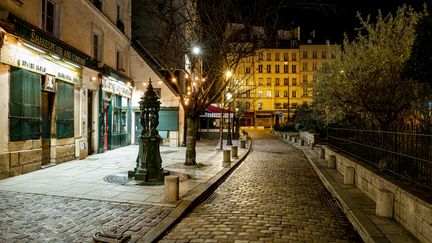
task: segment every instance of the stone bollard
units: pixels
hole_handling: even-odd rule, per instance
[[[240,147],[242,148],[246,148],[246,141],[245,140],[241,140],[240,143]]]
[[[302,138],[300,141],[300,146],[304,146],[304,140]]]
[[[165,201],[170,202],[176,202],[179,198],[179,176],[171,175],[164,177],[165,197]]]
[[[320,157],[319,158],[321,159],[325,159],[325,149],[324,148],[320,148]]]
[[[310,143],[310,149],[313,150],[314,150],[314,145],[315,147],[314,143]]]
[[[336,156],[334,155],[330,155],[329,158],[327,165],[328,168],[331,169],[335,169],[336,167]]]
[[[230,155],[230,150],[223,150],[223,163],[229,163],[231,162]]]
[[[376,215],[381,217],[392,218],[393,218],[393,211],[394,195],[391,191],[385,190],[379,190],[377,194],[376,207]]]
[[[346,168],[345,166],[344,183],[345,184],[350,185],[354,185],[355,181],[355,171],[354,167],[348,166]]]
[[[234,145],[231,147],[232,158],[238,158],[238,147]]]

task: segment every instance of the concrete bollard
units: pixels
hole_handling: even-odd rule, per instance
[[[229,163],[231,162],[230,155],[230,150],[223,150],[223,163]]]
[[[232,158],[238,158],[238,147],[234,145],[231,147]]]
[[[313,150],[314,150],[314,145],[315,147],[314,143],[310,143],[310,149]]]
[[[302,138],[300,141],[300,146],[304,146],[304,140]]]
[[[319,158],[321,159],[325,159],[325,149],[324,148],[320,148],[320,157]]]
[[[240,143],[240,147],[242,148],[246,148],[246,141],[245,140],[241,140]]]
[[[385,190],[379,190],[377,194],[376,207],[376,215],[381,217],[392,218],[393,218],[393,210],[394,204],[393,206],[394,200],[394,195],[391,191]]]
[[[164,177],[165,197],[165,201],[170,202],[176,202],[179,198],[179,176],[171,175]]]
[[[330,154],[329,159],[327,162],[327,167],[330,169],[335,169],[336,167],[336,157],[335,155],[331,155]]]
[[[354,185],[355,181],[355,171],[354,167],[348,166],[345,169],[344,180],[344,184],[350,185]]]

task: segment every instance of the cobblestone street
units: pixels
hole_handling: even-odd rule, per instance
[[[45,195],[29,194],[10,192],[0,192],[0,242],[92,242],[92,237],[97,231],[104,230],[111,230],[120,233],[131,234],[133,241],[139,241],[151,228],[155,226],[172,211],[173,208],[147,205],[111,202],[95,200],[82,199]]]
[[[340,209],[327,202],[331,201],[331,197],[302,153],[293,147],[282,142],[262,131],[258,134],[252,134],[254,141],[253,149],[251,153],[246,159],[209,198],[197,207],[177,224],[160,242],[303,242],[358,242],[362,241]]]

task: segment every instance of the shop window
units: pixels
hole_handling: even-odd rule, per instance
[[[59,24],[60,18],[59,14],[60,12],[59,3],[58,5],[55,1],[47,0],[41,0],[41,25],[42,29],[51,34],[57,37],[59,37]]]
[[[40,90],[41,86],[41,75],[27,71],[22,69],[12,68],[10,75],[10,82],[9,125],[9,129],[10,141],[15,141],[31,139],[37,139],[41,136],[40,127],[40,106],[41,94]]]
[[[56,111],[57,117],[56,121],[57,133],[57,138],[68,138],[74,136],[74,85],[69,83],[63,82],[57,82],[56,105]]]

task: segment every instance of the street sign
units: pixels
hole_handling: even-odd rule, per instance
[[[279,113],[279,117],[282,118],[283,114],[283,112],[281,110]]]

